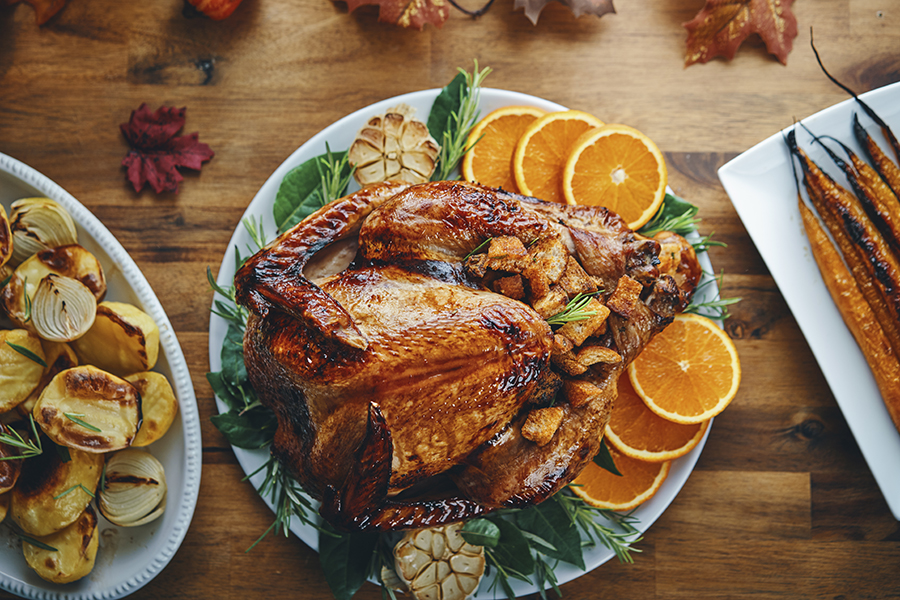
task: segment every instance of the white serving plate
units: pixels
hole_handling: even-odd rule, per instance
[[[198,495],[201,470],[201,438],[198,411],[191,379],[183,354],[167,316],[150,286],[134,262],[117,240],[93,214],[62,188],[40,173],[19,161],[0,152],[0,199],[8,215],[11,202],[19,198],[41,196],[56,200],[68,210],[77,225],[79,242],[99,259],[104,269],[108,287],[106,299],[131,303],[141,308],[154,319],[160,329],[160,353],[155,370],[167,376],[179,401],[179,415],[166,435],[148,448],[164,465],[168,485],[167,509],[161,518],[143,527],[120,528],[109,523],[100,516],[100,544],[95,567],[89,576],[71,584],[54,585],[38,577],[25,563],[19,539],[8,525],[0,526],[0,588],[26,598],[78,600],[109,600],[124,597],[146,584],[168,564],[183,540],[192,518]]]
[[[892,422],[864,357],[833,302],[811,254],[798,209],[797,186],[791,164],[791,156],[782,136],[789,128],[770,137],[718,169],[719,178],[798,323],[895,518],[900,519],[900,435]],[[840,140],[860,156],[864,156],[852,132],[852,114],[857,111],[866,130],[889,152],[879,127],[866,116],[852,98],[802,120],[815,135],[828,134]],[[862,99],[896,132],[900,127],[900,82],[861,95]],[[817,164],[832,175],[837,182],[850,189],[845,179],[821,147],[812,144],[810,135],[798,128],[797,141]],[[832,144],[840,156],[843,152]]]
[[[440,90],[434,89],[411,93],[387,99],[361,109],[328,126],[301,146],[282,163],[264,184],[249,205],[242,218],[262,219],[263,229],[271,238],[276,230],[272,210],[279,185],[287,173],[304,162],[326,152],[326,141],[333,152],[348,149],[359,130],[372,116],[384,113],[388,109],[403,103],[415,108],[417,117],[423,121],[427,119],[433,102]],[[636,526],[642,532],[646,531],[670,504],[681,489],[692,471],[709,434],[708,428],[704,438],[690,453],[673,462],[668,478],[653,498],[635,510]],[[482,116],[500,107],[512,105],[531,105],[550,111],[567,110],[563,106],[537,97],[515,92],[493,89],[483,89],[479,109]],[[226,289],[232,285],[235,272],[235,248],[240,248],[245,257],[249,248],[255,247],[245,228],[239,225],[236,229],[218,271],[217,283]],[[570,581],[599,566],[615,556],[612,551],[601,546],[585,549],[586,572],[568,563],[560,563],[555,572],[560,584]],[[220,354],[228,323],[213,313],[210,320],[209,355],[211,372],[222,370]],[[255,473],[269,457],[268,450],[248,450],[234,447],[235,455],[246,474]],[[303,525],[296,518],[291,525],[291,531],[313,549],[318,550],[318,532],[312,527]],[[537,588],[515,580],[509,581],[518,596],[536,592]],[[483,581],[474,599],[494,598],[494,593],[485,592],[487,585]],[[714,297],[719,291],[714,282],[703,290],[703,296]],[[699,259],[707,273],[714,272],[704,252]],[[249,480],[257,489],[264,479],[262,473],[258,473]],[[226,412],[229,408],[217,398],[219,412]],[[274,512],[273,504],[267,496],[264,500]],[[351,182],[350,193],[358,188],[355,182]],[[248,546],[255,540],[248,540]]]

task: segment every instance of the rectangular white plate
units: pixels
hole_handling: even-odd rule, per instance
[[[867,364],[854,339],[845,325],[822,280],[809,248],[797,205],[797,190],[789,152],[783,138],[787,129],[772,136],[718,169],[719,178],[799,325],[895,518],[900,519],[900,435],[892,422]],[[892,156],[880,130],[852,98],[801,121],[816,135],[829,135],[841,141],[861,156],[865,156],[852,135],[852,116],[856,112],[869,133]],[[900,83],[895,83],[860,96],[897,134],[900,129]],[[812,142],[812,136],[798,128],[797,141],[814,161],[843,186],[850,187],[827,154]]]

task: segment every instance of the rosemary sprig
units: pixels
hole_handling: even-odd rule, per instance
[[[483,249],[492,241],[493,237],[489,237],[486,239],[470,252],[464,257],[463,261],[465,261],[476,254],[477,254]]]
[[[27,323],[31,321],[33,304],[31,297],[27,294],[27,287],[28,279],[26,276],[23,280],[23,293],[25,308],[23,321]]]
[[[571,322],[585,320],[597,314],[597,312],[592,310],[586,310],[587,305],[597,292],[585,294],[579,292],[573,299],[568,302],[563,310],[553,315],[546,320],[552,326],[559,326]]]
[[[21,540],[39,548],[49,551],[57,552],[58,549],[36,539],[21,533],[15,533]]]
[[[257,250],[261,249],[266,245],[265,236],[263,228],[262,217],[256,217],[251,215],[242,220],[243,225],[247,231],[255,245]]]
[[[29,414],[30,425],[34,439],[25,440],[13,427],[6,427],[0,428],[0,443],[22,450],[21,455],[0,457],[0,461],[6,460],[25,459],[40,455],[43,451],[41,442],[33,416]]]
[[[264,480],[257,489],[262,498],[268,495],[275,507],[276,514],[274,521],[263,533],[245,552],[249,552],[257,545],[271,532],[280,530],[287,538],[289,534],[291,521],[296,516],[303,524],[314,527],[320,531],[325,531],[309,516],[315,514],[315,509],[303,493],[302,489],[296,481],[276,458],[271,457],[260,468],[246,476],[243,480],[248,480],[256,474],[264,470],[265,474]]]
[[[470,147],[467,143],[468,137],[479,117],[478,105],[480,101],[481,85],[492,69],[487,67],[479,72],[476,59],[472,74],[461,68],[457,69],[465,76],[465,85],[460,91],[460,106],[458,110],[451,113],[449,126],[444,132],[436,172],[435,180],[447,180],[459,162]]]
[[[10,273],[9,275],[0,282],[0,289],[1,289],[7,285],[10,281],[14,273]]]
[[[566,511],[574,524],[588,537],[590,546],[599,542],[614,552],[621,563],[634,563],[630,552],[642,552],[631,545],[641,540],[640,533],[634,525],[638,520],[629,513],[624,515],[609,510],[596,508],[589,505],[580,498],[568,493],[558,493],[554,497]],[[597,521],[597,517],[601,517],[619,529],[602,525]]]
[[[92,492],[82,484],[78,484],[74,485],[57,495],[53,497],[54,500],[59,499],[69,494],[79,488],[82,490],[92,498],[96,495]],[[105,472],[105,464],[104,466],[104,474]]]
[[[346,174],[343,173],[349,162],[348,153],[344,153],[340,160],[336,160],[330,149],[326,141],[326,153],[316,164],[321,180],[321,194],[322,206],[327,204],[338,198],[347,187],[352,176],[353,169],[349,169]]]
[[[43,367],[47,367],[46,363],[41,357],[30,350],[20,345],[7,341],[7,345],[15,351]]]
[[[87,429],[99,433],[103,431],[101,429],[85,421],[81,417],[85,416],[84,414],[76,413],[63,413],[63,415],[71,421]]]
[[[716,319],[725,319],[731,316],[727,307],[741,301],[741,297],[727,298],[721,298],[718,291],[713,299],[704,301],[697,301],[698,297],[702,295],[701,291],[715,282],[720,289],[725,274],[721,272],[718,276],[713,276],[706,273],[709,277],[700,283],[695,290],[692,300],[684,312],[698,314]]]
[[[640,228],[640,233],[647,237],[651,237],[663,231],[670,231],[681,235],[685,235],[696,230],[698,224],[702,219],[696,217],[697,211],[696,207],[692,207],[685,210],[683,213],[675,215],[664,215],[662,211],[649,222]]]

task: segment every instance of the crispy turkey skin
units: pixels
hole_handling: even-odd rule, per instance
[[[321,514],[334,525],[348,529],[393,529],[435,525],[476,516],[499,508],[539,503],[569,483],[597,452],[615,398],[618,376],[650,338],[686,306],[701,273],[691,246],[677,236],[658,241],[634,234],[617,215],[603,208],[562,206],[463,182],[435,182],[411,186],[394,183],[371,186],[325,206],[247,261],[235,278],[238,302],[251,310],[243,347],[248,374],[263,403],[273,409],[279,421],[272,452],[290,468],[306,491],[322,501]],[[551,327],[547,319],[576,295],[578,291],[591,295],[591,317],[562,327]],[[678,260],[666,260],[660,274],[660,243]]]

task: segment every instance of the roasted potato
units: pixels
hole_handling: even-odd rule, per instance
[[[33,408],[43,390],[57,373],[78,365],[78,359],[73,349],[68,344],[41,340],[41,345],[44,351],[45,361],[47,365],[44,369],[37,386],[25,401],[18,405],[18,411],[25,417],[32,414]]]
[[[0,267],[5,266],[12,255],[13,248],[11,231],[8,217],[4,207],[0,204]]]
[[[65,462],[58,451],[45,442],[44,453],[25,461],[19,480],[10,493],[10,517],[26,534],[39,537],[54,533],[73,523],[91,502],[101,476],[104,460],[102,455],[68,449],[69,460]]]
[[[4,443],[0,443],[0,475],[0,495],[4,495],[13,488],[21,472],[23,459],[11,459],[8,457],[21,456],[21,450]],[[7,434],[11,432],[11,427],[6,425],[0,424],[0,434]]]
[[[131,446],[147,446],[159,439],[166,433],[176,417],[178,409],[178,401],[168,380],[164,375],[156,372],[142,372],[126,376],[125,380],[135,386],[141,396],[142,424]]]
[[[39,338],[34,334],[23,329],[0,331],[0,413],[4,413],[13,409],[25,400],[38,385],[44,368],[35,358],[45,363],[45,356]]]
[[[140,309],[130,304],[115,302],[102,302],[98,307],[94,324],[88,332],[73,342],[73,346],[83,364],[91,364],[110,372],[122,376],[151,369],[157,362],[159,343],[159,329],[151,317]]]
[[[57,444],[94,453],[103,453],[117,450],[130,446],[141,424],[141,397],[134,386],[119,377],[90,365],[83,365],[62,371],[54,377],[43,391],[32,411],[35,421],[48,437]]]
[[[92,507],[88,506],[73,523],[53,534],[35,539],[50,548],[42,548],[23,539],[23,551],[27,564],[42,578],[52,583],[63,584],[75,581],[89,574],[94,566],[99,543],[99,531],[97,515]]]
[[[0,495],[0,524],[4,521],[6,516],[8,512],[10,501],[10,494],[6,493]]]
[[[99,303],[105,295],[107,289],[104,272],[98,260],[88,251],[77,243],[41,251],[26,260],[16,268],[9,282],[0,292],[0,302],[10,318],[17,326],[30,329],[30,305],[38,286],[43,278],[52,273],[76,279],[89,288]]]

